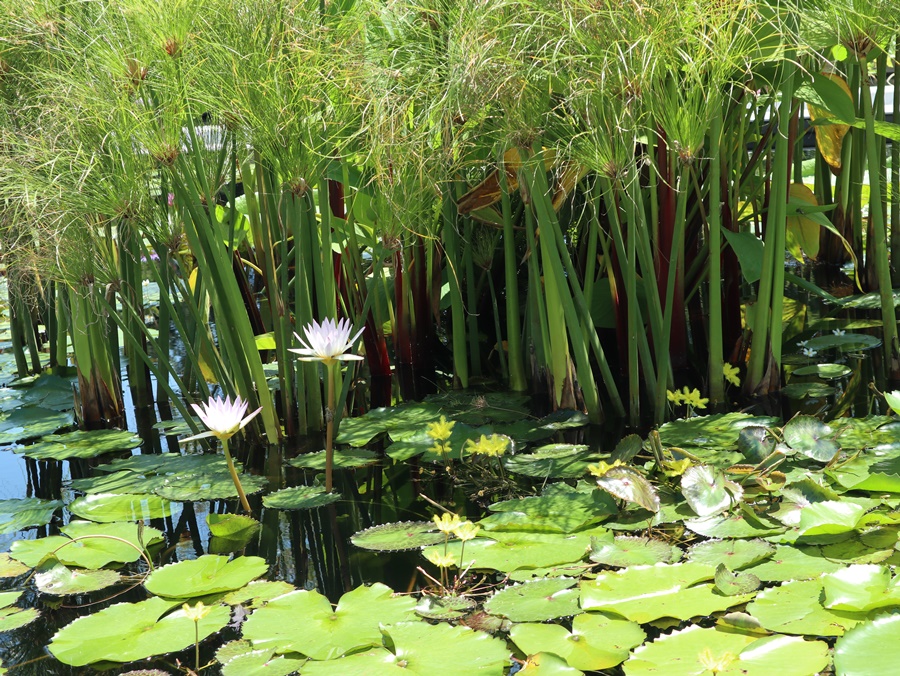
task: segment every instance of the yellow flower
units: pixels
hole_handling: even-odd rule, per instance
[[[444,442],[449,440],[451,436],[455,421],[449,421],[442,415],[439,421],[430,423],[427,425],[426,432],[432,439],[438,442]]]
[[[698,409],[705,409],[709,401],[709,398],[701,398],[698,388],[688,392],[686,386],[684,389],[684,401],[693,408]]]
[[[460,517],[456,514],[443,513],[440,517],[436,515],[433,516],[433,520],[438,530],[445,534],[449,534],[455,531],[455,530],[461,523]]]
[[[621,460],[617,460],[610,464],[606,463],[605,461],[601,461],[598,463],[593,465],[589,465],[587,469],[592,474],[596,476],[601,477],[608,473],[612,468],[624,465],[625,464]]]
[[[740,386],[740,379],[738,375],[739,371],[738,367],[734,366],[729,363],[724,363],[723,368],[723,372],[725,380],[735,386]]]
[[[194,607],[189,606],[187,603],[183,604],[182,609],[187,617],[193,621],[198,622],[207,616],[211,611],[213,607],[211,606],[206,606],[199,600]]]
[[[671,402],[676,405],[680,405],[683,401],[683,396],[680,391],[675,391],[667,390],[667,399]]]
[[[459,524],[453,531],[453,532],[460,540],[465,541],[471,540],[475,538],[480,530],[480,527],[468,520]]]
[[[456,565],[456,559],[452,553],[444,554],[437,549],[433,549],[425,556],[431,563],[440,568],[446,568]]]
[[[476,454],[498,457],[502,456],[508,449],[510,445],[510,438],[504,435],[493,434],[489,437],[483,434],[478,441],[472,440],[467,440],[467,448],[471,453]]]
[[[691,460],[687,458],[684,458],[680,460],[666,460],[664,463],[664,467],[663,471],[665,476],[672,477],[680,476],[692,465]]]

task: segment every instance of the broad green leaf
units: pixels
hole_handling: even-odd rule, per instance
[[[69,568],[57,562],[48,562],[36,569],[34,580],[39,591],[44,594],[64,596],[74,594],[84,594],[106,588],[121,581],[121,576],[116,571],[107,569],[89,570]]]
[[[569,666],[565,660],[552,653],[541,652],[533,655],[529,655],[521,669],[517,672],[518,676],[584,676],[583,672],[579,670]]]
[[[50,434],[59,429],[73,424],[74,418],[71,412],[59,412],[36,406],[29,406],[24,408],[17,409],[7,414],[0,413],[0,445],[10,444]]]
[[[531,453],[522,453],[506,457],[502,463],[508,471],[518,474],[531,477],[547,479],[552,478],[579,478],[585,475],[588,467],[592,462],[596,462],[596,456],[585,445],[565,444],[556,444],[548,446],[543,446]]]
[[[351,537],[351,542],[358,547],[375,551],[399,551],[415,549],[445,541],[446,536],[435,529],[434,522],[395,522],[372,527],[359,532]]]
[[[815,578],[824,573],[833,572],[841,568],[841,564],[823,556],[817,547],[803,547],[776,545],[775,550],[771,557],[761,563],[751,566],[747,570],[766,582],[782,582],[790,580],[805,580]]]
[[[494,594],[484,603],[484,610],[489,613],[505,617],[514,622],[540,622],[557,618],[576,615],[582,612],[579,606],[580,590],[576,587],[577,579],[558,577],[540,579],[504,588]]]
[[[838,639],[834,648],[834,664],[836,676],[894,676],[900,663],[900,613],[881,616],[867,622],[862,623],[851,629]]]
[[[730,570],[734,571],[751,566],[771,557],[776,550],[774,546],[762,540],[750,539],[740,539],[718,540],[713,539],[701,542],[694,545],[687,550],[687,557],[689,561],[715,567],[722,563]]]
[[[296,510],[316,508],[336,502],[341,499],[341,495],[337,493],[326,493],[324,487],[318,486],[297,486],[277,491],[263,497],[263,505],[269,509]]]
[[[689,530],[711,538],[760,538],[784,532],[785,528],[776,522],[760,517],[755,517],[743,512],[737,511],[727,515],[715,515],[686,520],[684,524]]]
[[[784,426],[783,433],[785,442],[793,449],[814,460],[821,462],[830,462],[840,449],[837,443],[830,438],[833,434],[831,428],[812,416],[796,416]]]
[[[167,565],[153,571],[145,581],[144,585],[148,591],[159,596],[174,598],[194,598],[215,593],[232,591],[240,588],[269,571],[268,565],[264,559],[254,556],[243,556],[230,561],[225,556],[205,555],[193,560],[187,560]]]
[[[372,451],[362,448],[352,448],[344,450],[336,450],[333,455],[333,467],[346,469],[362,467],[377,462],[377,455]],[[302,454],[288,461],[288,465],[299,468],[324,470],[326,465],[326,451]]]
[[[613,538],[611,532],[608,538],[593,538],[589,557],[591,561],[612,567],[623,568],[635,565],[653,565],[657,563],[672,563],[680,559],[682,554],[680,549],[663,541],[644,537],[620,536]]]
[[[221,602],[232,606],[240,605],[248,610],[258,607],[275,598],[296,591],[296,587],[283,581],[255,580],[240,588],[226,594],[221,598]]]
[[[10,631],[24,626],[36,620],[40,617],[40,612],[35,608],[21,608],[13,606],[8,606],[0,609],[0,632]]]
[[[188,502],[199,502],[211,500],[234,499],[238,496],[233,480],[225,467],[222,471],[214,473],[193,473],[183,476],[177,476],[168,477],[163,485],[153,490],[157,495],[171,501]],[[241,484],[245,494],[249,495],[261,492],[268,487],[268,479],[264,476],[242,473],[240,477]]]
[[[130,662],[183,649],[195,643],[195,626],[199,627],[199,641],[219,631],[230,621],[230,608],[223,605],[214,606],[209,614],[195,624],[180,608],[164,616],[177,602],[155,597],[139,603],[120,603],[79,618],[57,632],[49,645],[50,652],[60,661],[71,666],[82,666],[99,662]]]
[[[660,500],[656,490],[647,479],[632,469],[625,467],[613,467],[604,474],[596,478],[597,485],[603,490],[618,498],[635,504],[651,512],[657,512],[660,508]]]
[[[873,565],[851,565],[822,577],[825,595],[824,606],[832,610],[859,611],[868,611],[884,607],[900,605],[900,576],[892,577],[889,569],[885,566]]]
[[[14,578],[28,573],[31,569],[18,561],[12,559],[8,553],[0,553],[0,578]]]
[[[445,623],[434,625],[420,622],[402,622],[385,627],[385,641],[392,649],[379,648],[341,658],[337,661],[310,661],[303,667],[303,676],[333,676],[338,673],[342,676],[449,676],[502,676],[509,661],[508,650],[505,642],[484,632],[477,632],[462,626],[451,626]]]
[[[233,538],[251,536],[260,530],[261,524],[253,518],[244,515],[236,514],[220,514],[208,513],[206,519],[207,525],[211,534],[216,537]]]
[[[845,533],[854,530],[866,512],[866,508],[860,505],[844,501],[825,501],[812,504],[801,509],[799,522],[797,527],[799,535],[807,539],[817,536],[827,536]]]
[[[139,559],[143,548],[162,541],[162,532],[150,527],[143,527],[139,532],[137,523],[111,523],[101,524],[83,521],[73,521],[60,530],[68,537],[52,536],[36,540],[18,540],[11,545],[11,556],[33,569],[52,553],[61,564],[97,570],[112,563],[130,563]]]
[[[715,586],[718,591],[727,596],[732,596],[740,594],[747,594],[756,591],[760,586],[760,579],[751,573],[743,572],[733,573],[729,571],[725,564],[721,563],[716,567],[715,580]]]
[[[659,432],[662,443],[668,446],[688,446],[722,448],[736,448],[741,429],[750,426],[770,427],[779,423],[777,418],[761,416],[753,416],[742,413],[728,413],[678,420],[661,425]]]
[[[596,522],[606,516],[617,513],[618,509],[613,500],[606,494],[598,490],[586,494],[561,482],[549,485],[540,497],[530,497],[508,500],[490,505],[491,510],[498,513],[482,519],[479,524],[487,530],[499,529],[504,530],[524,530],[532,532],[546,532],[567,533],[572,532]]]
[[[22,498],[16,499],[0,500],[0,534],[12,533],[32,527],[45,525],[50,522],[56,510],[63,506],[63,502],[56,500],[44,500],[37,498]]]
[[[763,627],[771,631],[788,634],[826,636],[840,636],[846,630],[865,620],[868,614],[830,610],[821,605],[824,594],[821,579],[786,581],[779,586],[761,591],[747,607],[747,612],[757,619]]]
[[[736,254],[744,279],[749,283],[755,283],[760,279],[764,249],[763,243],[760,238],[750,232],[733,232],[725,228],[721,231],[732,250]]]
[[[271,650],[252,650],[244,654],[233,657],[222,665],[221,676],[286,676],[298,672],[307,660],[301,657],[294,657],[286,655],[277,655]]]
[[[843,364],[824,363],[826,364],[814,364],[793,370],[793,375],[804,376],[813,375],[821,378],[830,379],[835,379],[843,377],[853,372],[851,368]]]
[[[881,340],[873,335],[857,333],[845,333],[840,335],[828,334],[809,339],[807,343],[806,347],[819,351],[835,349],[845,352],[854,352],[872,349],[881,345]]]
[[[323,595],[313,591],[297,591],[277,598],[253,612],[243,626],[243,636],[252,642],[255,649],[275,650],[280,653],[298,652],[317,660],[332,660],[347,653],[382,645],[380,626],[415,619],[415,600],[410,597],[394,596],[392,590],[381,584],[377,583],[369,587],[360,587],[343,595],[335,609]]]
[[[573,618],[571,632],[558,624],[516,624],[511,628],[510,637],[523,653],[530,655],[541,653],[549,653],[561,656],[568,665],[577,669],[588,671],[611,669],[624,661],[628,656],[630,650],[644,641],[645,633],[637,623],[599,613],[584,613]]]
[[[477,602],[469,597],[452,595],[436,596],[424,595],[415,607],[416,614],[427,619],[440,620],[456,620],[469,614],[476,608]]]
[[[78,498],[69,505],[69,510],[75,515],[88,520],[105,523],[127,521],[141,521],[171,516],[171,510],[169,501],[152,494],[90,494],[85,496]]]
[[[44,436],[35,444],[17,449],[21,453],[27,457],[39,460],[68,460],[74,458],[90,458],[112,452],[130,450],[141,445],[142,439],[128,431],[106,429],[90,431],[79,430],[59,435]]]
[[[742,429],[739,435],[737,445],[739,450],[750,463],[759,464],[769,457],[775,449],[775,441],[766,428],[758,426],[749,426]]]
[[[348,444],[355,447],[364,447],[380,434],[389,433],[394,441],[406,435],[412,434],[425,428],[426,424],[438,420],[442,412],[436,405],[421,403],[417,403],[391,408],[380,408],[372,409],[362,416],[353,418],[346,418],[341,421],[339,433],[334,442],[341,444]]]
[[[743,490],[739,485],[725,479],[724,474],[719,470],[707,465],[695,465],[688,468],[681,477],[681,489],[686,500],[695,513],[702,517],[714,515],[726,510],[735,504],[739,503],[743,495]]]

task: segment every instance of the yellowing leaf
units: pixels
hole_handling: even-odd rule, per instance
[[[820,224],[808,217],[799,213],[786,218],[787,236],[787,247],[798,261],[803,262],[797,247],[803,250],[809,258],[815,259],[819,251]],[[792,201],[804,203],[814,207],[818,205],[816,198],[810,189],[802,183],[793,183],[790,187],[789,196]]]
[[[841,158],[842,140],[849,129],[849,125],[843,124],[825,124],[814,126],[817,147],[828,164],[838,173],[841,168]],[[845,80],[837,74],[831,73],[823,73],[822,75],[839,85],[842,90],[846,92],[848,98],[852,99],[850,90]],[[827,118],[832,117],[829,112],[808,104],[809,117],[813,122],[818,118]]]

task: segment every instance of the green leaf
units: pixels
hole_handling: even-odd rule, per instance
[[[714,515],[731,508],[735,504],[740,502],[744,491],[739,485],[725,479],[724,474],[719,470],[707,465],[695,465],[688,468],[681,477],[681,489],[686,500],[695,513],[702,517]]]
[[[56,510],[63,506],[63,502],[56,500],[51,501],[34,498],[0,500],[0,534],[12,533],[32,527],[45,525],[50,522]]]
[[[362,448],[352,448],[344,450],[336,450],[333,455],[333,467],[340,469],[352,469],[372,464],[377,461],[377,455],[372,451]],[[302,454],[288,461],[288,465],[299,468],[324,470],[326,465],[326,451]]]
[[[660,508],[659,497],[656,490],[647,479],[630,468],[624,467],[613,467],[604,474],[596,478],[597,485],[617,498],[631,502],[651,512],[658,512]]]
[[[195,644],[195,623],[180,609],[163,616],[178,603],[155,597],[139,603],[120,603],[77,619],[57,632],[49,645],[50,652],[60,661],[71,666],[81,666],[104,661],[125,663],[180,650]],[[199,641],[221,630],[230,621],[230,607],[218,605],[196,625],[199,629]]]
[[[156,495],[149,494],[92,494],[78,498],[69,505],[69,510],[75,515],[92,521],[106,523],[124,521],[141,521],[171,516],[170,502]]]
[[[71,569],[57,562],[49,561],[36,569],[34,580],[39,591],[44,594],[64,596],[74,594],[84,594],[102,589],[117,584],[121,581],[121,576],[116,571],[105,569],[93,570]]]
[[[591,561],[612,567],[625,568],[635,565],[653,565],[657,563],[672,563],[680,559],[682,554],[680,549],[676,546],[663,541],[644,537],[620,536],[613,538],[611,536],[607,539],[599,538],[592,538],[591,549],[589,556]]]
[[[710,538],[760,538],[784,532],[785,528],[778,523],[742,512],[735,512],[727,515],[715,515],[687,520],[683,524],[690,530]]]
[[[808,75],[810,79],[800,85],[795,92],[796,98],[823,110],[844,124],[852,124],[856,118],[856,114],[853,102],[844,89],[826,75],[817,73]]]
[[[36,540],[17,540],[11,546],[11,556],[32,568],[36,567],[49,555],[54,554],[57,560],[65,565],[93,569],[98,569],[113,563],[130,563],[140,559],[143,546],[147,546],[162,541],[162,531],[149,527],[143,527],[139,538],[137,523],[114,523],[100,524],[83,521],[73,521],[60,530],[68,537],[52,536]]]
[[[766,428],[758,426],[748,426],[741,430],[737,443],[738,449],[748,461],[754,464],[758,464],[762,462],[771,455],[775,448],[775,441]]]
[[[541,496],[512,499],[490,505],[490,509],[498,513],[480,520],[480,525],[487,530],[525,530],[531,532],[546,532],[567,533],[575,531],[599,521],[604,517],[617,513],[618,509],[613,500],[603,492],[596,490],[586,493],[561,482],[548,485]]]
[[[369,587],[363,586],[343,595],[335,609],[323,595],[313,591],[297,591],[277,598],[252,613],[243,626],[243,636],[252,642],[255,649],[270,649],[280,653],[298,652],[317,660],[332,660],[347,653],[382,645],[380,626],[415,619],[415,600],[410,597],[394,596],[392,591],[384,585],[377,583]]]
[[[308,662],[303,669],[303,676],[332,676],[338,672],[343,676],[448,676],[501,676],[509,662],[507,643],[482,632],[476,632],[466,627],[443,624],[432,625],[422,622],[402,622],[385,628],[385,641],[392,649],[379,648],[345,657],[335,662]]]
[[[324,487],[318,486],[298,486],[279,490],[263,497],[263,504],[266,508],[273,509],[292,510],[311,509],[334,503],[341,499],[341,495],[335,492],[327,493]]]
[[[238,494],[233,481],[226,467],[220,472],[193,472],[188,475],[167,477],[163,485],[153,490],[156,494],[168,500],[182,502],[197,502],[237,498]],[[239,478],[245,494],[249,495],[258,493],[268,488],[268,479],[264,476],[242,473]]]
[[[744,572],[740,573],[733,573],[729,571],[725,564],[721,563],[716,567],[715,580],[715,586],[721,593],[727,596],[732,596],[742,594],[747,594],[756,591],[761,585],[760,579],[751,573]]]
[[[757,282],[760,278],[761,274],[764,249],[763,243],[759,237],[749,232],[733,232],[723,227],[722,233],[733,251],[737,256],[743,277],[750,284]]]
[[[824,607],[834,610],[859,611],[869,611],[884,607],[900,605],[900,576],[892,577],[889,569],[885,566],[873,565],[851,565],[822,577],[822,581],[825,594]]]
[[[244,556],[229,561],[226,556],[204,555],[196,559],[178,562],[155,569],[144,582],[145,588],[150,592],[159,596],[185,599],[238,589],[264,574],[268,571],[268,565],[264,559],[254,556]]]
[[[7,606],[0,609],[0,632],[10,631],[27,625],[36,620],[40,617],[40,612],[34,608],[27,608],[25,609],[13,606]]]
[[[836,676],[893,676],[897,670],[897,666],[900,662],[900,615],[894,614],[879,617],[871,621],[857,625],[837,640],[834,650],[834,664]]]
[[[255,650],[233,657],[222,665],[221,676],[286,676],[298,672],[307,661],[305,658],[285,655],[276,655],[272,650]]]
[[[796,416],[785,425],[783,429],[784,440],[793,450],[798,451],[807,457],[820,462],[830,462],[840,450],[838,444],[829,438],[833,433],[831,428],[812,416]]]
[[[511,622],[540,622],[557,618],[576,615],[582,612],[579,606],[580,591],[576,586],[577,580],[563,577],[540,579],[504,588],[497,592],[485,602],[484,607],[486,612],[508,618]]]
[[[435,525],[431,522],[395,522],[372,527],[359,532],[351,537],[351,542],[358,547],[375,551],[401,551],[415,549],[445,541],[445,535],[435,530]]]
[[[106,429],[91,431],[79,430],[59,435],[44,436],[35,444],[17,449],[21,453],[27,457],[39,460],[68,460],[74,458],[90,458],[112,452],[130,450],[141,445],[142,439],[128,431]]]
[[[226,594],[221,598],[221,602],[233,606],[240,605],[249,610],[263,605],[268,601],[296,590],[294,586],[286,582],[274,580],[255,580],[240,588]]]
[[[687,446],[721,448],[725,449],[736,448],[738,438],[742,429],[751,426],[771,427],[779,423],[777,418],[761,416],[753,416],[742,413],[727,413],[672,421],[661,426],[659,432],[662,443],[668,446],[683,447]]]
[[[391,408],[378,408],[372,409],[362,416],[354,418],[346,418],[341,421],[340,430],[335,442],[339,444],[348,444],[355,447],[367,446],[378,434],[389,433],[394,440],[424,429],[427,423],[438,420],[443,411],[431,404],[417,403]]]
[[[455,620],[470,614],[477,606],[476,601],[468,597],[452,595],[436,596],[424,595],[415,608],[416,614],[427,619],[442,620]]]
[[[776,545],[772,557],[747,569],[765,582],[781,582],[791,580],[803,580],[815,578],[824,573],[834,572],[842,567],[840,563],[832,561],[822,555],[818,548]]]
[[[50,434],[63,427],[73,425],[74,419],[71,412],[59,412],[36,406],[30,406],[23,408],[17,409],[8,414],[0,414],[0,445],[10,444]]]
[[[518,676],[584,676],[583,672],[568,665],[565,660],[552,653],[540,652],[527,657],[525,663],[520,670],[516,672]]]
[[[8,553],[0,553],[0,578],[11,578],[18,577],[27,573],[31,570],[29,567],[11,558]]]
[[[828,536],[845,533],[854,530],[867,510],[864,506],[845,501],[825,501],[812,504],[801,509],[798,527],[798,535],[808,539],[818,536]]]
[[[236,538],[251,537],[260,530],[261,524],[256,520],[248,516],[236,514],[220,514],[208,513],[206,519],[206,521],[211,534],[216,537],[231,538]]]
[[[843,377],[852,373],[852,369],[844,364],[838,364],[827,363],[823,364],[814,364],[793,370],[793,375],[804,376],[812,375],[826,379],[835,379]]]
[[[628,656],[630,650],[644,641],[645,633],[637,623],[599,613],[585,613],[574,617],[571,632],[557,624],[515,624],[510,631],[510,637],[524,654],[529,655],[540,653],[549,653],[561,656],[569,666],[582,670],[591,671],[610,669],[623,662]]]
[[[823,636],[840,636],[846,630],[865,620],[867,614],[825,609],[821,602],[823,595],[823,585],[821,579],[787,581],[779,586],[761,591],[747,607],[747,612],[757,619],[763,627],[771,631],[789,634]]]
[[[596,462],[596,456],[589,450],[587,446],[574,444],[554,444],[546,446],[542,446],[531,453],[522,453],[506,457],[502,463],[508,471],[518,474],[531,477],[547,479],[554,478],[579,478],[585,475],[588,467],[592,462]]]
[[[776,550],[774,546],[762,540],[754,539],[738,539],[720,540],[714,539],[698,543],[689,548],[687,554],[688,561],[711,566],[717,566],[722,563],[731,571],[737,570],[751,566],[771,557]]]

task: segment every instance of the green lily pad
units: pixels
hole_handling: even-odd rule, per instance
[[[682,552],[678,547],[659,540],[645,537],[621,536],[612,537],[611,532],[609,538],[593,538],[589,557],[591,561],[612,567],[625,568],[635,565],[653,565],[657,563],[673,563],[681,558]]]
[[[253,612],[243,625],[243,636],[252,642],[254,649],[271,649],[280,653],[298,652],[317,660],[332,660],[350,652],[382,645],[381,626],[415,619],[415,600],[410,597],[394,596],[392,591],[384,585],[377,583],[369,587],[363,586],[343,595],[335,609],[323,595],[313,591],[296,591],[275,599]]]
[[[123,521],[141,521],[171,516],[170,502],[156,495],[150,494],[90,494],[74,500],[68,508],[74,514],[82,518],[97,522],[105,523]]]
[[[523,653],[530,655],[538,653],[551,653],[562,657],[568,665],[577,669],[589,671],[611,669],[626,660],[630,650],[643,642],[646,635],[637,623],[599,613],[585,613],[574,617],[571,632],[557,624],[515,624],[510,631],[510,637]]]
[[[726,515],[719,514],[710,516],[687,520],[683,523],[688,529],[701,535],[712,538],[760,538],[781,533],[786,530],[782,525],[770,520],[754,516],[743,511],[737,511]]]
[[[440,620],[456,620],[470,613],[478,606],[472,598],[454,595],[434,596],[424,595],[414,609],[419,616],[429,619]]]
[[[221,672],[221,676],[287,676],[298,672],[307,661],[304,657],[284,655],[276,655],[272,650],[252,650],[244,654],[236,656],[223,663]]]
[[[0,592],[0,632],[10,631],[29,624],[38,618],[40,615],[39,610],[32,608],[23,609],[13,605],[21,596],[23,592]]]
[[[248,516],[237,514],[219,514],[209,513],[206,518],[207,525],[212,536],[216,537],[231,538],[236,538],[251,537],[260,530],[261,524],[256,520]]]
[[[192,473],[186,476],[176,476],[167,478],[164,484],[153,490],[156,494],[168,500],[180,502],[196,502],[237,498],[238,494],[230,474],[226,468],[223,472],[211,473]],[[245,473],[240,475],[240,482],[246,495],[256,494],[264,490],[268,487],[267,477]]]
[[[825,609],[821,602],[824,596],[822,580],[818,579],[785,582],[779,586],[761,591],[747,607],[747,612],[757,619],[763,627],[771,631],[787,634],[825,636],[840,636],[848,629],[867,619],[867,614]]]
[[[401,551],[415,549],[445,541],[445,535],[435,530],[433,522],[397,522],[372,527],[359,532],[351,537],[351,541],[355,546],[365,549],[376,551]]]
[[[167,480],[183,480],[193,476],[201,475],[219,480],[230,477],[224,456],[206,455],[183,455],[176,453],[166,453],[158,455],[133,455],[127,458],[116,458],[111,463],[98,466],[96,471],[109,473],[75,480],[71,483],[74,489],[87,493],[142,493],[153,492],[166,485]],[[237,472],[241,473],[241,463],[236,463]]]
[[[490,509],[497,513],[480,520],[480,525],[487,530],[525,530],[531,532],[545,532],[568,533],[579,530],[619,511],[613,499],[597,489],[587,493],[560,482],[546,486],[541,496],[512,499],[490,505]]]
[[[820,462],[830,462],[840,449],[837,443],[830,438],[833,434],[832,429],[816,418],[809,416],[796,416],[785,425],[783,429],[784,440],[792,449],[799,452],[807,457]]]
[[[30,567],[35,568],[49,555],[54,555],[59,562],[65,565],[91,569],[98,569],[113,563],[130,563],[139,559],[144,548],[163,540],[162,531],[149,527],[143,527],[139,532],[137,523],[110,523],[102,524],[83,521],[73,521],[60,530],[68,537],[52,536],[36,540],[18,540],[13,543],[10,552],[12,557]]]
[[[635,504],[651,512],[657,512],[660,508],[659,497],[656,490],[647,479],[632,469],[624,467],[614,467],[601,476],[596,478],[597,485],[603,490],[618,498]]]
[[[738,449],[750,463],[757,464],[762,462],[771,455],[775,448],[775,441],[769,432],[767,428],[758,426],[749,426],[741,429],[737,443]]]
[[[240,605],[247,609],[259,607],[271,600],[297,590],[295,586],[283,581],[255,580],[240,588],[226,594],[221,598],[221,602],[233,606]]]
[[[814,364],[795,369],[793,373],[799,376],[807,376],[811,375],[826,379],[837,379],[848,375],[853,372],[851,368],[843,364],[826,363],[824,364]]]
[[[121,576],[117,571],[105,569],[89,570],[69,568],[57,562],[47,562],[36,570],[34,581],[39,591],[44,594],[57,595],[62,596],[76,594],[83,594],[99,590],[116,584],[121,581]]]
[[[74,379],[65,378],[52,374],[43,373],[35,378],[17,380],[7,391],[10,395],[9,400],[15,403],[10,408],[15,408],[21,405],[36,405],[42,408],[60,411],[65,411],[73,409],[74,400],[73,391]],[[2,410],[10,410],[4,406]]]
[[[840,335],[828,334],[812,338],[807,341],[806,347],[817,351],[821,351],[831,349],[837,349],[843,352],[854,352],[867,350],[881,345],[882,341],[873,335],[854,333],[845,333]]]
[[[79,430],[59,435],[44,436],[36,443],[16,450],[27,457],[39,460],[68,460],[74,458],[90,458],[111,452],[131,450],[141,445],[142,439],[128,431],[106,429],[91,431]]]
[[[900,643],[897,639],[900,634],[900,614],[880,616],[871,621],[860,624],[848,631],[836,641],[834,649],[834,661],[835,673],[839,676],[893,676],[897,670],[897,666],[900,662]]]
[[[724,474],[716,468],[706,465],[696,465],[688,468],[681,477],[681,488],[686,501],[695,513],[702,517],[714,515],[726,510],[739,503],[743,495],[743,488],[734,482],[726,480]]]
[[[818,548],[812,547],[795,547],[780,545],[776,545],[775,550],[770,558],[752,566],[747,570],[766,582],[782,582],[790,580],[805,580],[815,578],[824,573],[834,572],[842,567],[840,563],[832,561],[822,556]]]
[[[797,526],[798,535],[808,539],[818,536],[830,536],[846,533],[855,529],[867,511],[865,507],[845,500],[839,501],[824,501],[811,504],[801,509],[799,521]]]
[[[428,396],[425,401],[430,405],[438,407],[448,418],[471,425],[481,425],[493,422],[510,422],[520,420],[529,416],[530,412],[528,395],[511,392],[476,392],[464,390],[452,390],[447,392]],[[555,419],[562,421],[568,420],[568,414],[574,414],[578,412],[565,410],[560,412],[559,418],[551,418],[548,423]]]
[[[762,540],[754,539],[738,539],[720,540],[716,539],[704,541],[696,544],[689,548],[687,554],[688,560],[710,566],[717,566],[722,563],[730,570],[734,571],[751,566],[771,557],[776,551],[774,546]]]
[[[6,414],[0,413],[0,445],[10,444],[50,434],[63,427],[73,425],[74,418],[71,412],[59,412],[36,406],[23,407]]]
[[[155,597],[139,603],[121,603],[79,618],[57,632],[48,647],[51,653],[60,661],[71,666],[82,666],[103,661],[124,663],[181,650],[195,643],[195,625],[199,630],[199,641],[221,630],[230,621],[230,608],[222,605],[213,606],[210,613],[196,623],[180,609],[163,616],[178,603]]]
[[[14,578],[28,573],[31,569],[23,564],[11,558],[8,553],[0,553],[0,578]]]
[[[33,527],[47,525],[51,520],[56,510],[63,506],[63,502],[56,500],[44,500],[36,498],[22,498],[16,499],[0,500],[0,534],[11,533]]]
[[[825,594],[824,606],[830,610],[860,611],[864,612],[886,607],[900,605],[900,576],[892,577],[889,569],[885,566],[873,565],[851,565],[822,577],[822,581]]]
[[[540,579],[501,589],[485,602],[484,607],[486,612],[508,618],[511,622],[537,622],[575,615],[582,612],[579,606],[580,591],[576,586],[577,580],[569,578],[560,577]]]
[[[759,589],[761,582],[759,578],[751,573],[744,572],[732,573],[724,564],[720,563],[717,567],[714,580],[716,589],[723,594],[727,596],[731,596],[750,593]]]
[[[436,405],[421,403],[416,403],[397,407],[372,409],[362,416],[351,418],[346,418],[341,421],[339,433],[334,442],[341,444],[348,444],[355,447],[365,447],[377,436],[383,433],[389,433],[394,441],[406,434],[411,434],[424,429],[427,423],[437,421],[443,412]]]
[[[349,449],[333,451],[333,468],[352,469],[372,464],[378,460],[377,455],[372,451],[362,448],[353,448]],[[288,461],[288,465],[299,468],[324,470],[326,465],[326,451],[302,454]]]
[[[780,392],[785,397],[792,399],[821,398],[827,397],[837,392],[836,388],[823,383],[815,382],[795,382],[783,387]]]
[[[225,556],[205,555],[193,560],[187,560],[167,565],[153,571],[145,581],[144,585],[148,591],[159,596],[174,598],[193,598],[215,593],[232,591],[240,588],[269,571],[268,565],[264,559],[254,556],[243,556],[230,561]]]
[[[753,416],[742,413],[728,413],[677,420],[662,425],[659,430],[661,442],[668,446],[682,447],[687,446],[721,448],[726,449],[735,448],[741,429],[750,426],[770,427],[778,424],[778,418],[763,416]]]
[[[580,478],[586,474],[591,463],[596,462],[596,457],[587,446],[572,444],[554,444],[536,449],[531,453],[522,453],[506,457],[503,463],[505,468],[513,473],[531,477],[547,479],[554,478]]]
[[[341,499],[340,493],[332,492],[328,494],[322,486],[297,486],[277,491],[263,497],[263,505],[267,508],[272,509],[291,510],[312,509],[334,503]]]
[[[427,462],[444,462],[448,459],[436,446],[435,441],[424,428],[417,431],[404,434],[398,439],[392,442],[385,450],[385,455],[397,462],[404,462],[418,456]],[[477,440],[480,434],[491,434],[491,428],[476,428],[457,422],[452,429],[450,438],[445,443],[449,450],[447,454],[452,462],[471,454],[466,445],[468,440]]]
[[[531,655],[529,655],[521,669],[517,672],[518,676],[584,676],[584,672],[569,666],[565,660],[552,653],[542,652]]]
[[[444,623],[433,625],[419,621],[394,624],[384,628],[384,641],[391,649],[381,647],[347,656],[337,661],[309,661],[303,668],[303,676],[332,676],[336,673],[346,676],[385,676],[389,674],[400,676],[457,676],[500,675],[509,662],[508,651],[505,641],[495,638],[484,632],[477,632],[462,626],[454,626]]]
[[[693,563],[636,566],[620,571],[599,574],[593,581],[582,581],[581,607],[585,610],[598,610],[615,613],[635,622],[644,623],[665,617],[686,620],[699,615],[708,615],[745,602],[752,598],[752,594],[725,596],[716,592],[714,585],[710,584],[695,585],[699,582],[712,579],[716,571],[709,566]]]
[[[643,448],[643,441],[640,436],[634,434],[630,434],[621,439],[617,444],[610,457],[610,464],[618,460],[624,463],[630,462]]]
[[[786,636],[774,636],[759,638],[751,635],[694,625],[661,637],[636,649],[624,666],[625,676],[640,676],[652,674],[663,676],[690,676],[709,673],[726,676],[808,676],[824,670],[829,664],[828,645],[820,641],[805,641],[799,638]]]

